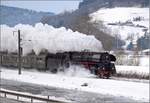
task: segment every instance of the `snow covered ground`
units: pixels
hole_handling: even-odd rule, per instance
[[[23,70],[22,73],[22,75],[18,75],[18,71],[17,70],[13,70],[2,68],[1,71],[1,78],[5,79],[18,81],[31,83],[43,85],[55,87],[58,87],[67,89],[71,89],[81,91],[85,91],[90,92],[99,93],[107,95],[119,96],[128,97],[136,100],[148,102],[149,100],[149,84],[147,83],[141,83],[125,81],[121,81],[106,79],[88,78],[82,77],[76,76],[78,77],[72,76],[68,76],[60,74],[59,75],[47,73],[35,72],[27,71]],[[81,86],[86,83],[88,84],[88,86]]]
[[[149,33],[149,8],[145,8],[131,7],[117,7],[115,8],[104,8],[100,9],[94,13],[90,14],[91,20],[93,22],[98,22],[103,21],[104,24],[107,28],[108,29],[103,31],[107,32],[113,36],[114,36],[126,41],[126,43],[125,48],[128,45],[132,38],[134,43],[139,37],[144,36],[145,31],[142,30],[147,28]],[[112,24],[113,25],[108,25],[108,24]],[[103,28],[101,27],[100,27],[98,28]]]
[[[31,52],[33,50],[37,55],[41,50],[45,49],[52,53],[60,52],[65,51],[81,51],[85,50],[94,51],[102,51],[103,49],[101,42],[97,40],[94,36],[88,36],[84,34],[77,32],[78,31],[74,32],[72,30],[64,28],[64,27],[59,28],[55,28],[51,26],[46,24],[44,25],[41,23],[36,23],[35,26],[19,24],[14,27],[9,27],[5,25],[1,25],[1,49],[2,51],[15,52],[17,51],[18,37],[17,33],[15,32],[13,36],[13,32],[19,30],[20,30],[22,42],[21,40],[21,46],[23,49],[23,54],[26,54]]]

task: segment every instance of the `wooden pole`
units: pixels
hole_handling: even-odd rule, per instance
[[[21,41],[20,34],[20,30],[18,30],[18,74],[21,75],[21,47],[20,43]]]

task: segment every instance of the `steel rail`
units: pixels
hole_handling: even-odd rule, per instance
[[[67,102],[56,100],[49,99],[49,95],[48,98],[42,97],[37,96],[28,94],[17,93],[12,91],[2,90],[0,90],[0,93],[3,93],[5,98],[7,98],[8,93],[10,95],[12,95],[17,96],[17,100],[19,100],[19,97],[30,98],[31,99],[31,103],[33,103],[33,100],[37,100],[42,101],[49,103],[70,103],[68,102]]]

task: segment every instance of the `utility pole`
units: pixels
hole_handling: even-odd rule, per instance
[[[21,56],[22,52],[21,43],[20,30],[16,31],[13,31],[13,36],[14,34],[14,32],[18,32],[18,62],[17,60],[18,66],[18,74],[21,75],[21,61],[22,63]]]
[[[21,52],[22,54],[21,45],[21,41],[20,34],[20,30],[18,30],[18,67],[19,71],[18,69],[18,74],[21,75]]]

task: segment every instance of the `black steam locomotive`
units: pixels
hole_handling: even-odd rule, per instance
[[[33,53],[21,57],[21,66],[24,68],[35,68],[41,70],[48,70],[54,73],[55,73],[60,70],[62,71],[67,68],[68,68],[72,65],[81,65],[90,70],[91,72],[92,73],[102,78],[108,78],[112,75],[116,73],[116,71],[114,63],[116,60],[115,56],[106,52],[88,52],[82,51],[84,52],[67,52],[52,54],[54,53],[41,53],[38,55],[36,55]],[[17,67],[19,61],[17,53],[14,53],[0,52],[0,65],[2,66],[13,67]],[[61,70],[60,68],[61,66]]]

